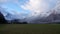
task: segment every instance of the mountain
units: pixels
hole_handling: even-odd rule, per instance
[[[7,22],[4,17],[2,13],[0,11],[0,24],[6,24]]]

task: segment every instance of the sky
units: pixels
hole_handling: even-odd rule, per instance
[[[58,0],[0,0],[0,7],[1,7],[6,10],[1,12],[4,14],[5,17],[9,12],[10,16],[9,18],[9,16],[5,18],[8,19],[16,19],[14,18],[18,19],[22,19],[26,18],[28,20],[33,20],[38,19],[39,16],[40,18],[43,17],[47,17],[50,13],[49,10],[53,10],[51,9],[55,8],[56,4],[57,6],[57,1],[60,1]],[[49,13],[47,13],[48,11]],[[12,17],[11,18],[11,16],[12,16]]]

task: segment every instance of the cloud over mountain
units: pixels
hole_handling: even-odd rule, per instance
[[[7,13],[10,13],[13,19],[15,17],[20,19],[21,17],[26,18],[26,22],[28,20],[28,21],[37,20],[41,18],[43,18],[49,16],[52,13],[52,11],[49,11],[55,9],[55,7],[59,6],[58,4],[60,4],[60,2],[59,2],[60,0],[0,0],[0,5],[5,8],[7,8],[9,11],[7,11]],[[18,6],[18,8],[15,9],[16,6]],[[3,6],[2,4],[4,4]],[[20,10],[19,12],[18,10]],[[7,3],[7,5],[6,4]],[[8,5],[8,6],[7,5]],[[18,9],[19,8],[19,9]]]

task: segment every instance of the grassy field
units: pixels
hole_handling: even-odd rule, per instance
[[[0,34],[60,34],[60,24],[5,24],[7,25],[3,24],[4,25],[0,24]]]

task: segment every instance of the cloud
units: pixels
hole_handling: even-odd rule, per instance
[[[48,1],[47,0],[45,1],[45,0],[29,0],[29,2],[26,3],[25,5],[21,5],[21,8],[23,8],[24,10],[30,10],[31,11],[31,14],[29,15],[31,17],[32,15],[33,17],[37,17],[39,15],[43,13],[43,14],[46,13],[46,11],[50,10],[50,6],[48,2],[51,2],[51,0]],[[46,2],[47,1],[47,2]]]
[[[5,16],[8,14],[6,13],[4,8],[0,7],[0,12]]]
[[[2,1],[2,3],[7,2],[12,2],[16,4],[21,8],[24,10],[24,11],[20,12],[14,11],[14,10],[10,12],[16,15],[14,16],[18,16],[21,17],[19,15],[23,16],[22,15],[23,14],[25,14],[25,10],[26,11],[29,10],[31,12],[29,13],[28,14],[26,17],[27,19],[28,21],[30,17],[30,20],[36,20],[37,18],[37,21],[40,17],[44,17],[49,15],[49,13],[47,14],[48,11],[52,9],[55,5],[53,4],[56,4],[56,0],[30,0],[25,2],[21,2],[18,0],[3,0],[5,1],[1,0],[0,0],[0,4]],[[25,16],[22,17],[26,18],[25,17]],[[25,0],[23,0],[23,1],[24,1]],[[28,13],[26,13],[26,14],[27,14]]]
[[[24,10],[30,10],[32,15],[31,16],[36,16],[42,13],[42,12],[44,13],[45,12],[47,11],[50,10],[51,4],[48,4],[52,2],[53,3],[52,0],[29,0],[29,2],[24,5],[21,6]],[[47,1],[47,2],[46,2]],[[30,15],[29,15],[30,16]]]
[[[53,8],[54,6],[55,3],[56,5],[56,0],[29,0],[29,2],[25,3],[27,4],[21,5],[21,9],[22,8],[25,10],[30,10],[31,12],[31,14],[29,16],[32,18],[34,17],[34,19],[40,16],[42,16],[44,16],[42,17],[47,16],[47,12]],[[40,14],[41,14],[42,15],[40,15]],[[31,20],[32,20],[32,19],[31,19]]]
[[[54,10],[58,13],[60,13],[60,0],[57,0],[56,7],[52,10]]]

